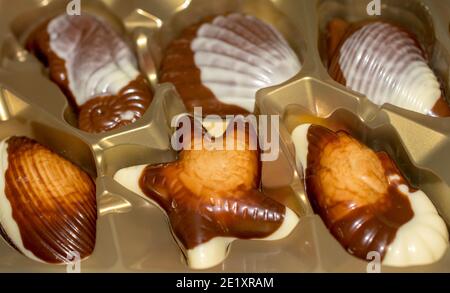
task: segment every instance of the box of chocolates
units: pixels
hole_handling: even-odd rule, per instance
[[[450,103],[450,2],[437,0],[313,0],[177,0],[165,1],[147,0],[125,1],[94,0],[0,1],[0,272],[65,272],[75,267],[82,272],[439,272],[450,272],[449,234],[450,216]]]

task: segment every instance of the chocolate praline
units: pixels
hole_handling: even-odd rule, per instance
[[[442,117],[450,116],[450,107],[445,98],[443,87],[439,79],[429,65],[429,58],[415,35],[399,25],[384,20],[366,21],[351,23],[338,19],[334,19],[328,25],[328,50],[329,72],[331,77],[338,82],[357,92],[364,94],[374,103],[381,106],[386,103],[427,115]]]
[[[151,103],[153,95],[144,75],[140,74],[135,56],[131,49],[119,35],[102,20],[92,15],[71,16],[63,14],[47,21],[32,32],[27,41],[27,49],[32,52],[48,67],[50,79],[56,83],[67,97],[75,112],[80,115],[78,127],[86,132],[99,133],[115,129],[132,123],[141,118]]]
[[[173,82],[190,113],[196,107],[202,107],[204,115],[215,114],[223,116],[252,113],[255,109],[255,95],[259,89],[279,84],[291,78],[301,70],[301,64],[298,58],[285,39],[277,29],[253,16],[237,13],[208,18],[187,28],[169,45],[164,54],[160,70],[160,82]]]

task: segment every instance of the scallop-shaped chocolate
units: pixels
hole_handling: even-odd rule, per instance
[[[425,53],[415,37],[404,29],[390,23],[381,21],[357,23],[349,26],[340,44],[331,56],[329,71],[332,78],[353,90],[364,94],[373,102],[378,105],[389,103],[405,109],[428,115],[445,116],[450,114],[449,108],[443,97],[440,82],[430,67]],[[337,33],[333,31],[333,25],[330,25],[330,34]],[[330,35],[330,40],[335,39]]]
[[[73,164],[33,140],[23,137],[12,137],[0,142],[0,168],[1,172],[0,183],[0,233],[7,242],[25,256],[40,262],[55,264],[69,263],[78,259],[82,260],[92,254],[96,238],[96,225],[97,215],[95,186],[89,175]]]
[[[240,14],[232,14],[216,17],[211,20],[190,27],[183,32],[181,36],[170,45],[163,60],[161,70],[161,82],[173,82],[190,110],[195,106],[203,107],[208,114],[234,114],[245,111],[252,112],[255,106],[255,94],[259,89],[275,85],[288,80],[300,71],[301,64],[298,58],[280,32],[270,25],[252,16]],[[217,99],[223,106],[217,106]],[[213,107],[208,106],[213,103]]]
[[[83,130],[96,133],[103,132],[132,123],[142,116],[147,109],[152,99],[152,93],[142,74],[139,73],[137,61],[131,49],[121,36],[103,21],[95,16],[83,13],[85,14],[78,16],[60,15],[37,28],[30,36],[27,43],[28,49],[36,54],[49,68],[50,77],[68,97],[74,106],[80,111],[90,111],[93,105],[92,100],[102,100],[104,111],[108,113],[120,111],[119,115],[97,115],[95,119],[86,119],[85,115],[81,124]],[[130,106],[128,91],[133,91],[136,98],[134,104],[139,103],[138,107]],[[114,109],[105,109],[109,105],[114,105]],[[115,101],[105,102],[105,98]]]
[[[334,132],[324,127],[306,124],[298,127],[293,131],[292,136],[296,151],[298,167],[303,168],[306,192],[314,209],[321,217],[333,235],[349,253],[365,260],[373,252],[379,252],[384,265],[404,267],[409,266],[430,264],[439,260],[447,250],[449,242],[448,230],[445,223],[430,200],[424,192],[412,188],[387,153],[373,151],[343,131]]]

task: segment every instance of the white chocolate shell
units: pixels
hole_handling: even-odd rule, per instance
[[[57,56],[65,61],[65,67],[67,71],[69,87],[79,107],[95,97],[115,95],[132,81],[136,79],[139,74],[137,61],[130,48],[115,31],[100,20],[93,16],[84,14],[79,16],[70,16],[65,14],[55,18],[48,24],[47,29],[50,40],[50,48]]]
[[[385,22],[375,22],[364,25],[345,40],[334,58],[338,58],[338,64],[331,65],[330,74],[336,79],[339,69],[342,73],[342,77],[338,77],[339,81],[354,91],[364,94],[374,103],[378,105],[389,103],[405,109],[428,115],[436,104],[442,95],[440,84],[435,74],[429,67],[423,51],[415,40],[410,34],[396,26]]]
[[[90,177],[76,166],[32,140],[25,138],[14,138],[14,149],[10,150],[11,140],[7,139],[0,142],[0,225],[0,234],[10,245],[29,258],[39,262],[55,264],[62,264],[83,260],[93,252],[96,238],[96,222],[97,216],[95,186]]]
[[[388,247],[382,263],[385,265],[396,267],[404,267],[430,264],[440,260],[449,247],[449,236],[447,228],[444,221],[439,215],[434,205],[423,191],[410,192],[408,186],[399,184],[398,188],[401,193],[407,196],[414,214],[411,220],[400,226],[396,233],[395,237]],[[308,131],[312,124],[304,124],[296,128],[292,133],[292,139],[295,147],[297,167],[305,172],[307,168],[309,143],[308,140]],[[393,182],[397,181],[396,175],[393,175],[388,179]],[[373,235],[369,237],[377,237]]]
[[[209,88],[222,103],[235,105],[243,108],[253,113],[255,96],[259,89],[279,84],[288,80],[300,71],[301,64],[298,58],[282,35],[273,27],[252,16],[237,14],[231,14],[226,16],[218,16],[210,23],[203,24],[199,29],[196,37],[191,44],[191,48],[194,53],[195,64],[201,70],[201,80],[204,85]]]

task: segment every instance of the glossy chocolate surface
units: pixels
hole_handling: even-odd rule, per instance
[[[399,227],[411,220],[414,214],[407,196],[399,191],[399,185],[410,186],[387,153],[374,153],[366,147],[342,131],[335,133],[321,126],[311,126],[308,132],[308,164],[305,177],[306,191],[315,211],[319,214],[330,231],[346,250],[359,258],[366,259],[369,252],[376,251],[384,257],[388,247],[395,237]],[[339,164],[335,161],[341,156],[348,156],[347,152],[357,156]],[[372,168],[382,168],[376,171]]]
[[[12,209],[12,216],[19,229],[21,240],[25,249],[33,253],[36,258],[48,263],[64,263],[70,261],[77,253],[82,260],[92,254],[95,245],[97,212],[96,203],[96,191],[94,183],[90,177],[79,168],[31,139],[23,137],[13,137],[8,140],[8,168],[5,174],[5,193]],[[3,236],[11,243],[13,239],[2,229]]]
[[[47,21],[30,34],[27,43],[27,49],[32,52],[48,67],[50,79],[56,83],[67,97],[71,105],[79,115],[79,129],[93,133],[100,133],[133,123],[143,115],[151,103],[153,95],[148,83],[142,74],[138,74],[136,61],[131,50],[124,42],[120,36],[99,19],[89,15],[71,17],[67,16],[67,20],[60,20],[63,16]],[[52,46],[52,42],[57,43],[62,50],[73,50],[65,57],[70,59],[70,64],[53,50],[57,45]],[[69,27],[57,33],[49,33],[51,24]],[[117,84],[125,79],[129,79],[126,85],[116,91]],[[63,23],[53,24],[55,20]],[[77,92],[72,92],[75,87]],[[73,75],[72,80],[69,71]]]
[[[195,107],[202,107],[202,112],[204,115],[215,114],[223,116],[227,115],[248,114],[249,112],[237,106],[224,104],[217,100],[212,91],[202,84],[201,77],[201,71],[196,65],[194,59],[194,53],[191,48],[192,41],[196,38],[198,29],[211,18],[202,22],[186,28],[177,39],[172,42],[166,50],[161,66],[160,73],[160,82],[170,82],[175,85],[189,112],[193,112]]]
[[[246,137],[246,142],[235,142],[239,144],[244,143],[245,150],[241,151],[225,150],[184,150],[180,152],[178,161],[172,163],[146,167],[140,179],[140,187],[147,196],[158,203],[166,212],[169,217],[171,226],[176,236],[187,249],[191,249],[216,237],[229,237],[245,239],[256,238],[263,238],[269,236],[277,230],[283,222],[286,208],[281,204],[263,194],[260,190],[260,174],[261,170],[258,151],[248,150],[248,131]],[[203,132],[202,142],[208,144]],[[229,138],[224,136],[224,146]],[[197,143],[192,138],[192,144]]]
[[[146,80],[143,76],[139,77],[121,90],[117,96],[112,96],[98,97],[91,100],[84,104],[80,109],[78,125],[80,129],[87,132],[96,133],[102,132],[110,130],[133,123],[143,116],[151,102],[149,95],[148,84]]]
[[[162,61],[160,76],[162,82],[173,82],[190,112],[195,107],[203,107],[203,113],[225,116],[229,114],[236,115],[255,111],[256,105],[255,101],[258,90],[279,84],[288,80],[296,75],[301,70],[301,62],[282,34],[273,26],[251,15],[239,13],[231,13],[207,19],[184,30],[179,38],[175,39],[169,46]]]
[[[385,21],[362,21],[354,23],[350,23],[340,19],[334,19],[328,23],[327,48],[328,70],[331,77],[336,81],[351,88],[360,88],[362,93],[368,95],[369,99],[379,99],[376,94],[382,86],[377,84],[376,78],[383,79],[384,87],[392,87],[396,95],[386,100],[395,105],[398,99],[414,99],[413,94],[404,89],[418,83],[424,83],[429,76],[427,72],[422,72],[423,80],[411,73],[408,85],[401,85],[400,77],[413,71],[414,67],[408,67],[409,64],[424,62],[428,62],[428,56],[414,34],[403,28]],[[425,114],[432,116],[443,117],[450,117],[450,106],[444,95],[442,82],[437,80],[440,84],[441,96],[433,106],[429,107]],[[352,77],[352,81],[347,81],[342,69],[342,63],[343,48],[351,37],[353,42],[361,47],[359,51],[353,52],[351,58],[348,56],[343,59],[348,72]],[[386,25],[385,30],[390,30],[390,34],[394,35],[398,38],[390,37],[387,31],[382,39],[375,33],[376,29],[361,33],[355,39],[354,35],[371,25],[380,25]],[[371,77],[375,80],[369,83],[373,85],[365,84],[367,76]],[[353,64],[350,68],[347,60],[352,60]],[[380,43],[375,47],[370,44],[374,42]],[[420,106],[420,101],[415,103]]]

